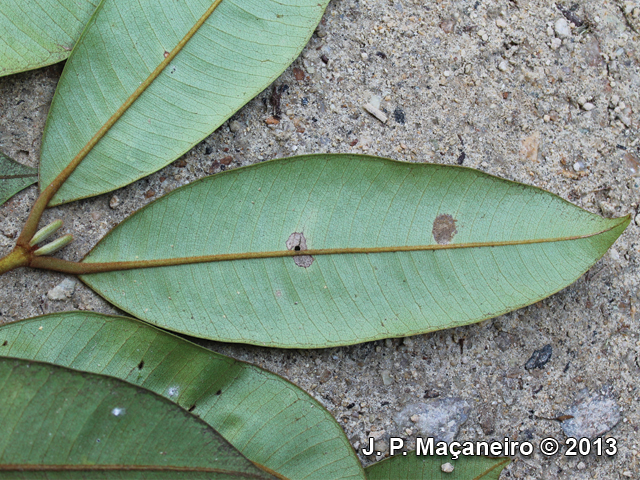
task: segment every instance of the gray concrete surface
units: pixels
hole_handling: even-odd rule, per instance
[[[563,3],[564,15],[554,2],[538,0],[334,0],[303,54],[275,83],[289,88],[282,94],[280,124],[268,126],[270,90],[264,92],[185,156],[157,173],[115,192],[50,210],[44,219],[62,218],[77,240],[61,256],[79,260],[111,227],[154,198],[212,172],[273,158],[311,152],[364,152],[412,162],[461,163],[496,175],[545,188],[590,211],[609,216],[632,214],[635,220],[609,252],[586,275],[560,293],[527,308],[476,325],[419,336],[316,351],[287,351],[207,342],[216,351],[257,364],[286,377],[320,400],[343,426],[354,447],[363,447],[370,435],[383,440],[395,434],[411,440],[419,432],[393,420],[407,405],[455,396],[469,403],[468,419],[459,429],[457,440],[528,439],[536,444],[545,437],[566,438],[558,418],[582,399],[599,395],[614,401],[599,402],[611,417],[619,406],[620,421],[606,434],[618,440],[616,457],[543,456],[517,457],[501,478],[546,479],[611,479],[640,478],[639,402],[640,330],[638,323],[640,240],[639,194],[640,118],[640,2],[615,0]],[[57,66],[0,79],[0,149],[19,161],[36,167],[44,122],[61,69]],[[0,323],[51,312],[79,309],[120,313],[79,282],[71,294],[47,296],[66,276],[22,269],[0,277]],[[9,252],[37,191],[32,186],[0,208],[0,254]],[[533,352],[550,343],[553,355],[543,368],[524,369]],[[369,102],[389,118],[383,123],[362,108]]]

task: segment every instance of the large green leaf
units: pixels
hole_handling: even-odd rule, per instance
[[[21,190],[37,182],[38,176],[37,169],[23,165],[17,162],[0,152],[0,206]]]
[[[457,460],[453,460],[449,457],[435,456],[417,456],[414,451],[405,456],[397,455],[367,467],[365,471],[368,480],[396,480],[400,479],[423,480],[498,480],[501,472],[510,461],[507,457],[494,458],[478,456],[460,456]],[[448,463],[454,468],[452,472],[443,471],[442,466]]]
[[[90,17],[100,0],[1,0],[0,5],[0,71],[0,76],[7,75],[56,63],[67,58]]]
[[[50,203],[57,204],[110,191],[150,174],[171,162],[213,131],[243,105],[277,78],[302,50],[320,19],[329,0],[221,0],[188,0],[184,1],[166,0],[135,2],[127,0],[107,0],[100,5],[67,63],[53,101],[44,134],[41,157],[40,186],[45,188],[81,151],[89,153]],[[104,134],[94,146],[90,139]]]
[[[84,260],[91,263],[169,259],[157,264],[171,264],[179,257],[189,264],[84,275],[81,279],[111,303],[135,316],[168,329],[217,340],[285,347],[326,347],[415,334],[473,323],[535,302],[572,283],[602,256],[629,223],[629,218],[605,219],[583,210],[544,190],[500,179],[469,168],[424,164],[410,164],[367,156],[319,155],[272,161],[212,176],[181,188],[147,206],[113,229]],[[301,233],[315,259],[308,268],[298,259],[281,256],[302,253],[290,250]]]
[[[80,478],[184,478],[192,479],[275,478],[253,465],[206,423],[164,398],[140,388],[110,377],[74,371],[54,365],[0,357],[0,477],[5,478],[40,478],[57,479]]]
[[[251,365],[217,354],[136,320],[82,312],[70,312],[44,316],[0,326],[0,355],[45,361],[68,367],[117,377],[167,397],[197,415],[220,433],[249,459],[265,466],[290,479],[364,479],[362,467],[340,426],[318,402],[301,390],[278,376]]]

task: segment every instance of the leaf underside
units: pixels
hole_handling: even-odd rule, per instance
[[[114,190],[158,170],[177,158],[213,131],[242,106],[276,79],[298,55],[307,42],[326,8],[328,0],[223,0],[162,72],[108,130],[50,202],[54,205]],[[135,2],[114,0],[101,3],[77,44],[60,80],[49,114],[43,138],[40,172],[40,187],[44,188],[68,165],[91,139],[119,109],[162,62],[213,5],[211,0]]]
[[[37,169],[23,165],[0,152],[0,206],[17,193],[29,186],[37,182],[38,176]]]
[[[0,355],[47,362],[79,370],[116,377],[164,396],[190,411],[215,429],[246,457],[290,479],[364,479],[363,469],[343,431],[330,414],[315,400],[297,387],[276,375],[249,364],[225,357],[136,320],[84,312],[69,312],[47,315],[0,326]]]
[[[0,477],[5,478],[124,478],[253,479],[273,477],[258,469],[204,422],[167,400],[143,389],[109,377],[70,370],[54,365],[0,357]]]
[[[0,5],[0,71],[0,76],[12,74],[49,65],[64,60],[69,56],[74,45],[100,0],[28,0],[1,0]]]
[[[509,458],[504,457],[496,458],[477,456],[460,456],[457,460],[453,460],[449,457],[433,456],[418,456],[413,452],[409,452],[406,456],[398,455],[369,466],[365,470],[368,480],[394,480],[401,479],[424,480],[498,480],[502,471],[510,462]],[[442,464],[450,463],[454,467],[453,472],[442,472]]]
[[[628,224],[629,219],[606,219],[585,211],[548,192],[462,167],[404,163],[373,157],[345,155],[315,155],[273,161],[219,174],[182,187],[140,210],[111,231],[86,258],[86,262],[117,262],[213,255],[287,251],[287,242],[301,233],[309,250],[322,249],[431,248],[446,249],[359,254],[316,255],[309,267],[301,266],[291,257],[209,262],[85,275],[80,278],[111,303],[141,319],[174,331],[216,340],[293,348],[326,347],[422,333],[472,323],[531,304],[571,284],[602,256]]]

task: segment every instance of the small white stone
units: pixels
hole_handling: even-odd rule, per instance
[[[586,102],[587,104],[587,100],[585,96],[579,96],[577,100],[578,105],[583,106]]]
[[[500,62],[498,66],[498,69],[503,72],[507,72],[509,69],[509,65],[507,61],[505,60],[504,60]]]
[[[571,29],[568,22],[565,18],[559,18],[555,23],[554,28],[555,32],[558,37],[569,37],[571,34]]]
[[[66,279],[58,285],[52,289],[48,291],[47,296],[50,300],[58,301],[65,300],[73,295],[75,289],[76,283],[73,279]]]
[[[582,461],[578,463],[577,468],[579,470],[584,470],[586,468],[586,464]]]
[[[231,132],[236,133],[244,129],[244,128],[243,124],[236,120],[230,121],[229,128]]]
[[[454,471],[454,467],[451,463],[447,462],[447,463],[441,465],[441,471],[445,473],[451,473]]]
[[[582,107],[585,111],[589,111],[594,109],[595,107],[595,105],[589,102],[586,102]]]
[[[500,18],[496,20],[496,26],[502,29],[506,28],[508,26],[506,22],[502,19]]]
[[[614,108],[618,105],[620,101],[620,97],[617,95],[613,95],[610,100],[610,104],[612,108]]]
[[[120,199],[116,196],[114,194],[110,200],[109,205],[111,209],[113,209],[117,208],[120,203]]]
[[[387,386],[392,384],[393,383],[393,379],[389,370],[383,370],[381,373],[383,384]]]
[[[552,50],[556,50],[560,48],[562,44],[562,42],[559,38],[555,38],[551,41],[550,46],[550,47]]]

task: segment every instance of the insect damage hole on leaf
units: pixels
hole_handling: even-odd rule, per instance
[[[286,246],[288,250],[302,251],[307,250],[307,246],[306,239],[302,232],[293,232],[290,236],[286,242]],[[296,265],[300,267],[307,268],[313,264],[314,258],[309,255],[301,255],[299,256],[294,256],[293,258]]]
[[[443,214],[436,217],[433,224],[432,234],[437,243],[442,245],[450,243],[454,236],[457,232],[456,225],[457,220],[448,214]]]

